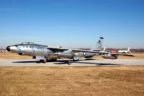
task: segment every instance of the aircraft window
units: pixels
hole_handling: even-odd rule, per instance
[[[32,48],[32,45],[30,45],[30,48]]]
[[[44,48],[40,46],[37,46],[37,49],[44,50]]]
[[[39,47],[35,46],[36,49],[39,49],[37,48]]]
[[[38,49],[41,49],[41,47],[38,47]]]
[[[33,44],[31,47],[34,48]]]
[[[41,46],[42,50],[44,50],[43,46],[42,48]]]

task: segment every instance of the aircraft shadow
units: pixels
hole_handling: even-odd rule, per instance
[[[56,60],[58,61],[53,61],[54,64],[61,65],[65,64],[69,64],[69,61],[70,61],[70,65],[74,64],[72,63],[85,64],[93,64],[97,66],[119,66],[122,64],[118,64],[104,63],[90,62],[80,61],[79,63],[79,61],[67,60]],[[26,63],[24,64],[28,63],[26,64],[33,63],[37,63],[37,64],[42,62],[36,61],[16,61],[12,63]],[[51,61],[46,62],[48,63],[49,62],[53,62]]]
[[[121,66],[121,64],[117,64],[105,63],[100,63],[94,62],[90,62],[80,61],[82,62],[76,61],[70,61],[72,65],[73,63],[84,64],[93,64],[97,66]],[[59,64],[60,65],[64,64],[68,64],[68,60],[59,60],[55,63],[53,64]],[[87,61],[87,60],[86,59],[86,61]]]
[[[125,56],[132,57],[136,57],[134,55],[130,55],[126,54],[127,55],[123,55]]]
[[[12,62],[15,63],[39,63],[36,61],[14,61],[16,62]]]
[[[14,61],[16,62],[11,62],[14,63],[43,63],[39,61]],[[59,60],[55,61],[49,60],[51,61],[47,61],[46,63],[51,62],[67,62],[69,60]]]
[[[88,60],[86,61],[91,60],[95,60],[97,59],[90,58],[86,58],[83,60]]]
[[[101,63],[89,62],[78,62],[76,63],[83,64],[95,64],[97,66],[120,66],[122,64],[118,64],[106,63]]]

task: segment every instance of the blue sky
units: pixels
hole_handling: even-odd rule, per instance
[[[4,47],[8,45],[29,41],[49,45],[55,45],[53,46],[60,45],[66,47],[76,48],[83,47],[91,47],[95,45],[100,36],[102,36],[105,38],[104,43],[105,46],[108,47],[120,48],[125,47],[140,48],[144,48],[144,0],[0,0],[0,47]]]

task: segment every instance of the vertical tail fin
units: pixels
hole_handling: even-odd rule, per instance
[[[130,51],[131,48],[129,46],[127,51]]]
[[[103,50],[104,49],[103,46],[103,42],[104,38],[102,37],[100,37],[96,45],[96,47],[90,49],[92,50],[90,51],[95,50]]]
[[[99,50],[103,50],[103,42],[104,38],[102,37],[100,37],[99,41],[97,43],[97,49]]]
[[[106,47],[104,47],[102,51],[105,52],[106,51]]]

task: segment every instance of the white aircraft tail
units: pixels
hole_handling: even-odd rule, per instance
[[[102,51],[105,52],[106,51],[106,47],[104,47]]]
[[[129,46],[127,51],[129,52],[131,48]]]

